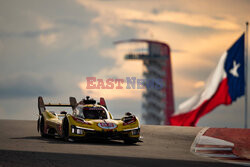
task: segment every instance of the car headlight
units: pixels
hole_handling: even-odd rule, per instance
[[[72,125],[71,130],[72,133],[75,134],[81,134],[79,135],[84,134],[84,130],[82,129],[77,128],[76,126]]]
[[[138,135],[140,131],[139,127],[138,129],[135,129],[131,131],[131,134],[134,135]]]

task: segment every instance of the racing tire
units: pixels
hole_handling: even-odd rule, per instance
[[[40,117],[39,115],[37,122],[37,130],[39,133],[40,129]]]
[[[48,137],[48,135],[44,133],[44,117],[42,116],[38,121],[40,131],[41,137]]]
[[[63,120],[63,138],[65,141],[69,141],[69,123],[67,118],[66,116]]]

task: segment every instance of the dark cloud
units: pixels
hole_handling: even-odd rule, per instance
[[[151,24],[157,23],[158,22],[149,20],[135,19],[126,19],[126,21],[130,21],[134,23],[138,23]]]
[[[152,9],[151,13],[154,14],[158,14],[162,11],[159,9],[155,8],[153,9]]]
[[[52,33],[56,33],[60,31],[57,29],[48,29],[48,30],[32,31],[16,32],[8,32],[0,31],[0,38],[10,38],[15,37],[13,38],[18,37],[31,38],[35,38],[40,36],[41,35],[48,35]]]
[[[19,77],[9,78],[4,80],[0,80],[0,98],[11,98],[24,97],[28,97],[41,96],[39,95],[46,96],[44,95],[48,96],[57,94],[58,91],[56,85],[54,84],[52,79],[47,77],[45,78],[40,78],[38,79],[34,77],[28,76],[17,76]]]
[[[76,19],[63,18],[61,19],[57,19],[56,22],[57,23],[64,25],[71,26],[80,27],[78,28],[83,28],[87,27],[87,21],[78,20]]]

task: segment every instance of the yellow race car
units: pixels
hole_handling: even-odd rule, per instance
[[[104,98],[100,98],[100,102],[96,104],[96,100],[92,99],[88,96],[82,100],[78,104],[74,97],[70,97],[70,104],[50,104],[52,103],[45,104],[41,95],[38,99],[39,118],[37,122],[37,129],[40,133],[42,137],[57,136],[61,137],[68,141],[71,141],[79,139],[107,139],[122,140],[126,143],[132,144],[133,143],[140,142],[140,124],[138,118],[130,113],[126,113],[122,119],[113,119],[113,117],[107,108]],[[71,107],[73,112],[70,114],[62,110],[59,115],[55,112],[46,110],[46,107]]]

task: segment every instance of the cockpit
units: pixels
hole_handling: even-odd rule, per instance
[[[79,118],[80,117],[84,119],[108,119],[108,115],[106,110],[102,107],[88,107],[78,106],[76,109],[76,114]]]

